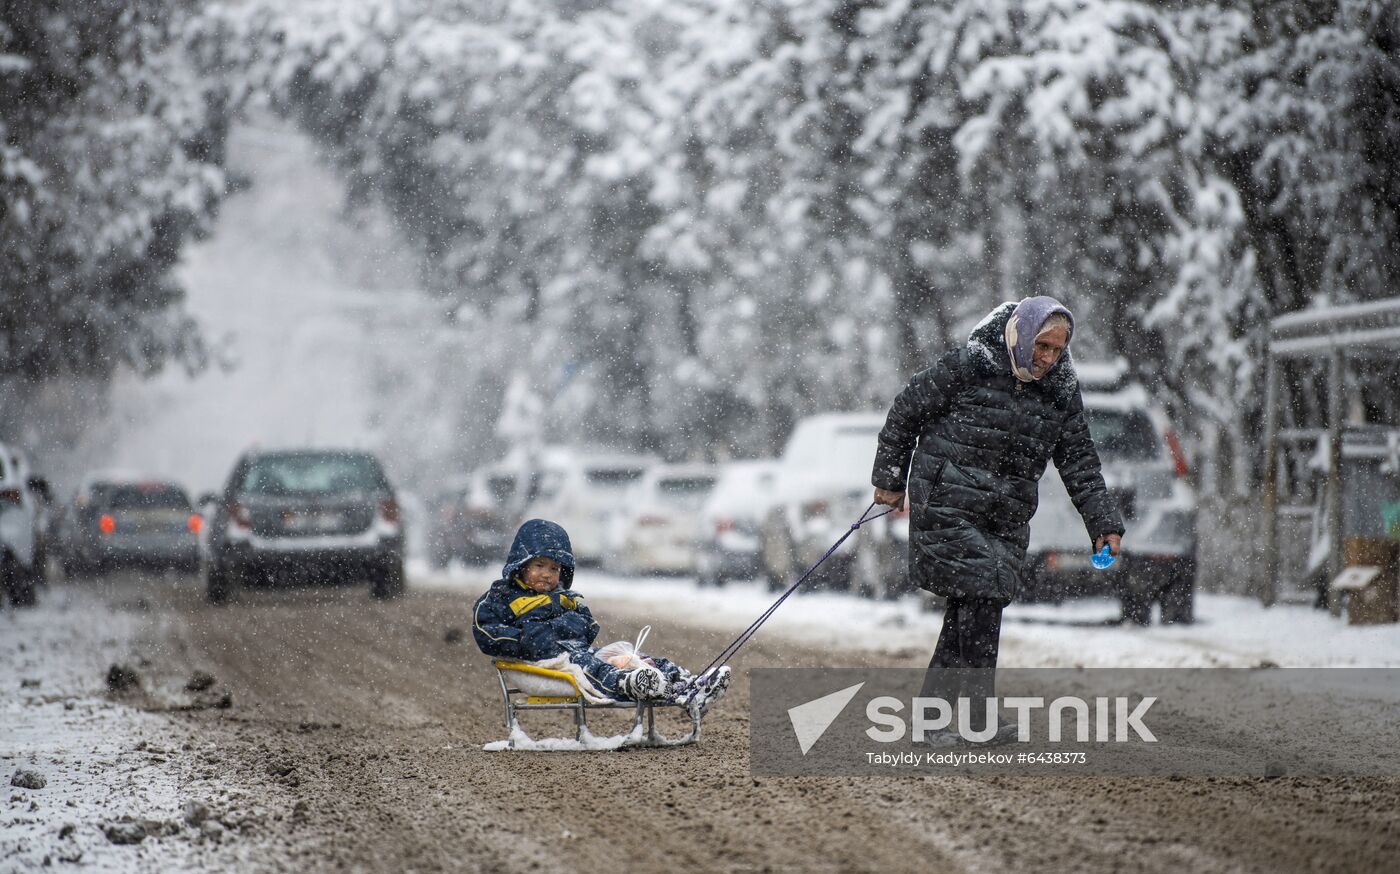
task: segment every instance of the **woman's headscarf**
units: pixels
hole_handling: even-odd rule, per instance
[[[1072,313],[1055,299],[1047,295],[1023,298],[1014,309],[1006,325],[1005,338],[1013,373],[1019,380],[1026,382],[1034,381],[1031,368],[1035,339],[1041,332],[1045,321],[1054,314],[1062,314],[1068,321],[1068,338],[1072,337],[1074,324]]]

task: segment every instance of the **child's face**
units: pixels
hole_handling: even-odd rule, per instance
[[[527,588],[538,593],[547,593],[554,590],[558,586],[562,569],[559,563],[551,559],[543,557],[534,557],[520,569],[520,579]]]

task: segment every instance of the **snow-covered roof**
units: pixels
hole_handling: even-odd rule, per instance
[[[1344,459],[1393,459],[1400,455],[1400,428],[1381,425],[1349,426],[1342,433],[1342,454]],[[1315,450],[1308,462],[1308,468],[1317,471],[1327,471],[1329,461],[1331,434],[1324,429],[1319,434]]]
[[[1271,321],[1269,351],[1276,356],[1302,356],[1342,348],[1349,352],[1383,349],[1400,350],[1400,296],[1367,303],[1315,307],[1278,317]]]
[[[1141,383],[1133,382],[1112,391],[1095,391],[1086,387],[1082,392],[1083,403],[1086,408],[1107,410],[1124,411],[1149,408],[1151,398]]]
[[[706,477],[718,478],[720,472],[718,467],[712,464],[695,462],[660,464],[650,468],[646,476],[647,480],[653,482],[673,478]]]
[[[133,469],[111,468],[92,471],[83,477],[80,484],[80,489],[85,489],[94,483],[126,483],[160,481],[166,481],[168,478]]]
[[[1074,360],[1074,368],[1082,390],[1086,391],[1097,390],[1108,390],[1121,386],[1128,377],[1128,366],[1126,360],[1121,357],[1105,361],[1088,361]]]

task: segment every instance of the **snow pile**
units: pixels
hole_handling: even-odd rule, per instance
[[[188,844],[167,839],[182,829],[184,804],[179,769],[172,761],[188,738],[167,721],[113,701],[106,694],[104,678],[111,663],[126,658],[140,625],[140,613],[106,609],[94,599],[72,597],[71,590],[50,589],[39,608],[0,615],[0,674],[7,688],[0,696],[0,774],[7,781],[18,771],[30,771],[42,778],[43,789],[11,789],[9,802],[0,814],[0,858],[19,869],[38,869],[47,856],[54,863],[79,860],[93,870],[120,872],[162,868],[155,860],[188,852]],[[96,641],[90,635],[92,629],[103,629]]]
[[[522,751],[610,751],[637,744],[643,737],[643,727],[639,724],[629,733],[620,735],[600,737],[592,734],[586,726],[581,727],[579,739],[563,738],[533,739],[517,725],[513,726],[508,739],[484,744],[482,750],[487,751],[517,750]]]

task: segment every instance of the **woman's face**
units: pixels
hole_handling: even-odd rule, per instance
[[[1068,330],[1062,326],[1056,326],[1038,334],[1034,342],[1032,353],[1031,371],[1033,378],[1040,379],[1056,364],[1068,343]]]
[[[553,591],[559,584],[562,568],[559,563],[551,559],[543,557],[534,557],[521,568],[519,574],[521,581],[528,589],[541,594]]]

